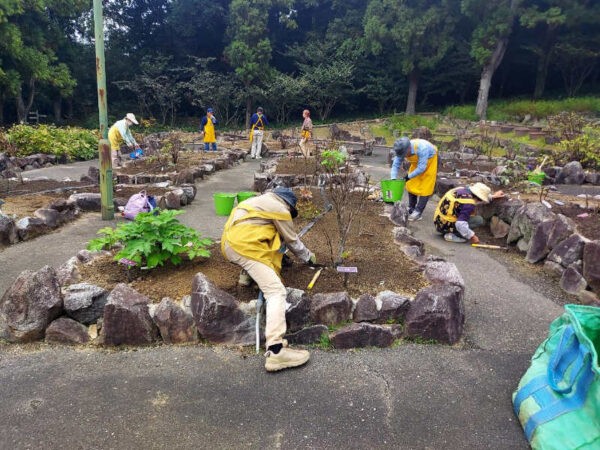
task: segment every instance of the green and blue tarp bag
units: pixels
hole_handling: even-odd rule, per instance
[[[566,305],[564,314],[550,325],[549,337],[539,346],[532,358],[531,364],[513,395],[514,410],[518,417],[532,449],[551,450],[600,449],[600,369],[598,363],[598,353],[600,349],[600,308],[580,305]]]

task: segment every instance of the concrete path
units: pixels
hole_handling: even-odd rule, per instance
[[[410,226],[426,244],[429,252],[443,255],[458,266],[466,282],[466,332],[463,342],[456,346],[406,344],[385,350],[327,351],[313,350],[311,360],[305,367],[276,374],[264,373],[262,357],[233,349],[199,346],[165,346],[119,350],[53,347],[42,344],[27,346],[0,346],[0,397],[4,401],[0,414],[0,448],[150,448],[215,449],[246,448],[391,449],[519,449],[528,447],[512,410],[510,396],[527,366],[534,349],[545,338],[549,322],[562,313],[559,306],[538,292],[535,276],[523,277],[489,253],[445,242],[433,233],[432,225],[425,219]],[[0,288],[7,285],[19,270],[5,267],[38,268],[49,262],[58,266],[82,246],[102,223],[97,216],[87,216],[49,236],[0,251]],[[225,219],[214,216],[212,192],[248,190],[257,163],[253,161],[214,175],[198,184],[198,196],[181,219],[211,237],[218,237]],[[364,160],[375,181],[388,176],[384,154]],[[550,296],[560,296],[557,286],[543,286]],[[433,199],[426,216],[433,215]]]

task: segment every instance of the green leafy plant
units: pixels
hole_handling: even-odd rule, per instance
[[[573,139],[567,139],[563,140],[558,144],[559,150],[554,152],[554,160],[562,163],[566,163],[570,161],[579,161],[584,168],[596,170],[600,169],[600,130],[596,129],[589,129],[584,132]]]
[[[88,130],[75,127],[67,127],[61,128],[50,125],[41,125],[37,126],[23,125],[15,125],[8,130],[6,134],[8,143],[11,143],[11,156],[26,156],[38,153],[52,154],[58,156],[63,156],[71,160],[87,160],[92,159],[97,156],[98,148],[98,135],[96,131]]]
[[[321,165],[328,171],[339,173],[340,169],[345,163],[347,159],[347,155],[338,150],[323,150],[321,153]]]
[[[584,117],[576,113],[565,111],[548,118],[548,124],[550,128],[556,131],[561,140],[570,140],[575,139],[582,134],[585,125],[587,121]]]
[[[159,214],[147,213],[141,213],[136,216],[134,221],[121,224],[115,228],[106,227],[99,230],[97,234],[104,235],[89,242],[88,249],[94,251],[111,248],[118,244],[124,247],[114,256],[114,260],[125,258],[151,269],[163,264],[168,261],[175,265],[181,264],[184,255],[191,259],[199,256],[210,257],[210,252],[207,248],[214,242],[210,238],[202,238],[197,231],[180,223],[175,217],[184,212],[179,210],[159,210]]]

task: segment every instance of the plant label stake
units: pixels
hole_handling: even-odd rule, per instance
[[[128,282],[131,282],[131,276],[130,269],[133,267],[137,266],[136,262],[126,258],[121,258],[118,262],[126,267],[126,270]]]
[[[344,287],[347,287],[348,278],[350,273],[358,273],[358,268],[354,266],[337,266],[336,270],[340,273],[344,273]]]

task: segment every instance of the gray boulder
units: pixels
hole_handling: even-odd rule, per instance
[[[86,325],[97,322],[98,319],[103,316],[105,306],[108,300],[109,291],[98,286],[86,283],[72,284],[65,288],[64,295],[64,308],[68,316]]]
[[[197,191],[195,184],[183,184],[179,186],[184,193],[186,198],[186,204],[190,204],[195,198]]]
[[[408,228],[404,227],[395,227],[393,230],[394,239],[394,243],[400,246],[403,250],[413,247],[417,250],[413,253],[417,253],[416,257],[417,256],[421,256],[424,252],[424,242],[412,236],[411,232]]]
[[[493,216],[490,221],[490,231],[494,238],[503,238],[507,236],[510,230],[510,225],[501,219],[497,216]]]
[[[16,225],[18,233],[19,239],[24,241],[32,239],[36,237],[47,233],[50,231],[50,227],[40,218],[25,217],[17,221]]]
[[[425,269],[423,274],[425,278],[433,284],[449,284],[458,286],[464,289],[465,285],[462,277],[455,264],[445,261],[428,261],[425,266]]]
[[[22,271],[0,300],[0,337],[11,342],[28,342],[44,338],[44,332],[49,323],[62,313],[63,302],[55,269],[49,266],[45,266],[36,272],[28,270]]]
[[[215,343],[250,345],[254,342],[255,337],[254,322],[254,317],[246,314],[240,309],[237,299],[213,285],[203,273],[196,273],[192,283],[192,291],[191,308],[196,325],[201,337]]]
[[[511,224],[514,217],[521,208],[525,205],[524,201],[517,199],[506,199],[495,200],[486,205],[480,205],[478,208],[482,217],[486,220],[490,220],[493,216],[497,216],[501,220],[509,224]]]
[[[600,300],[599,295],[591,291],[585,290],[579,293],[578,297],[580,302],[585,305],[590,305],[598,307],[600,306]]]
[[[101,211],[101,193],[79,193],[77,194],[73,194],[69,197],[68,201],[75,204],[80,209],[84,211]]]
[[[575,228],[574,222],[560,213],[553,218],[549,220],[541,222],[536,228],[532,236],[526,258],[528,262],[535,263],[544,259],[556,245],[570,236]]]
[[[576,262],[583,259],[583,250],[586,243],[590,241],[576,232],[556,246],[554,248],[549,254],[547,259],[557,263],[566,268],[570,265]]]
[[[596,241],[587,242],[584,247],[583,256],[583,275],[594,292],[600,294],[600,240],[594,240]]]
[[[562,289],[566,292],[571,294],[578,295],[582,291],[586,289],[587,283],[575,264],[571,264],[570,266],[565,269],[562,276],[559,284]]]
[[[556,178],[556,184],[562,184],[581,185],[585,180],[585,173],[581,164],[579,161],[571,161],[565,165]]]
[[[86,327],[73,319],[62,317],[53,321],[46,330],[45,335],[45,341],[49,343],[66,344],[84,344],[89,342],[90,338]]]
[[[547,260],[545,261],[544,262],[544,271],[552,275],[560,278],[562,275],[565,269],[564,267],[553,261]]]
[[[162,338],[165,343],[173,344],[180,343],[193,342],[198,340],[198,332],[194,320],[193,315],[182,308],[175,302],[168,298],[163,298],[155,310],[153,316],[154,321],[158,327]]]
[[[363,322],[361,323],[353,323],[338,330],[330,335],[331,342],[335,348],[341,349],[370,347],[388,347],[393,343],[394,339],[391,328]]]
[[[101,333],[102,341],[105,345],[141,345],[153,343],[158,337],[158,330],[151,317],[148,310],[149,299],[124,283],[118,283],[109,295],[104,310]]]
[[[286,301],[288,305],[286,312],[286,316],[287,328],[289,332],[294,332],[303,328],[310,322],[310,296],[302,290],[290,288],[287,288],[287,296]]]
[[[188,184],[193,184],[195,179],[194,173],[193,169],[188,168],[183,170],[178,173],[174,180],[175,185]]]
[[[168,209],[179,209],[181,205],[181,197],[174,191],[168,191],[163,197],[163,198],[165,202],[165,207]]]
[[[395,202],[392,207],[390,213],[390,220],[396,225],[400,227],[407,227],[408,219],[408,207],[405,203]]]
[[[375,321],[379,317],[379,313],[377,308],[377,304],[374,297],[367,293],[360,295],[357,301],[353,314],[353,321],[356,322],[371,321]]]
[[[55,228],[59,226],[61,222],[60,214],[57,210],[53,209],[45,208],[41,208],[36,210],[33,214],[37,218],[42,220],[42,222],[50,228]]]
[[[310,309],[310,315],[312,322],[316,324],[333,325],[349,320],[353,304],[347,292],[337,292],[333,293],[329,293],[315,294],[312,298]]]
[[[434,340],[445,343],[452,344],[456,343],[462,335],[464,323],[463,291],[460,287],[446,284],[440,284],[421,289],[412,302],[405,321],[405,332],[407,336]]]
[[[5,245],[10,245],[15,243],[19,240],[17,227],[13,218],[0,213],[0,244]]]
[[[57,269],[57,276],[60,286],[64,286],[77,283],[81,280],[81,276],[78,265],[79,261],[78,257],[72,257],[63,264]]]
[[[320,342],[323,335],[328,335],[329,331],[327,325],[314,325],[286,335],[285,338],[290,344],[295,345],[308,345],[315,344]]]
[[[410,299],[391,291],[382,291],[376,296],[375,300],[378,310],[378,316],[376,320],[377,323],[383,323],[398,322],[403,320],[410,307]]]
[[[512,220],[510,230],[507,239],[507,243],[513,243],[522,240],[524,244],[520,249],[529,248],[531,238],[538,224],[555,216],[550,210],[540,203],[528,203],[518,210]]]

